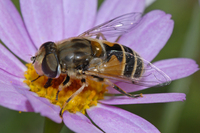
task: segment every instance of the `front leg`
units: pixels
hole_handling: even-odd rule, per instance
[[[40,78],[41,76],[39,74],[39,76],[31,81],[32,82],[33,82]]]

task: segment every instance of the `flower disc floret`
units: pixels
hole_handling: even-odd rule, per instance
[[[48,79],[48,77],[44,76],[42,76],[36,80],[32,82],[32,80],[36,79],[39,75],[36,72],[32,64],[27,64],[27,70],[24,75],[25,77],[24,83],[25,83],[30,87],[30,91],[34,92],[38,94],[38,96],[43,97],[49,99],[52,104],[58,105],[62,108],[67,99],[81,87],[81,81],[77,79],[72,79],[70,86],[65,88],[61,91],[60,92],[58,96],[58,98],[56,101],[56,95],[58,90],[58,86],[62,83],[66,75],[62,75],[59,77],[55,79],[53,79],[52,84],[50,87],[46,88],[44,86]],[[67,104],[63,110],[63,111],[66,110],[72,113],[76,113],[78,111],[84,114],[85,114],[85,110],[91,107],[92,106],[96,106],[98,101],[98,100],[102,100],[107,89],[106,90],[107,85],[100,82],[93,81],[88,78],[86,78],[88,86],[84,88],[84,89],[80,94],[75,97]]]

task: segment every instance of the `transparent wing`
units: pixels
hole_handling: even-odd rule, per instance
[[[91,66],[88,70],[88,74],[97,76],[102,78],[106,78],[120,81],[134,84],[148,87],[159,86],[163,86],[167,85],[171,83],[171,78],[158,68],[146,60],[142,58],[138,55],[134,55],[126,52],[124,53],[120,51],[111,51],[111,52],[110,56],[109,55],[105,61],[100,60],[89,66]],[[120,58],[124,58],[122,57],[126,56],[126,63],[121,63],[115,61],[119,59]],[[124,65],[124,71],[121,70]],[[111,56],[113,56],[113,57],[109,57]],[[134,64],[137,63],[136,65]]]
[[[111,36],[111,37],[115,36],[119,36],[127,32],[131,29],[132,29],[137,25],[141,18],[142,13],[137,13],[137,12],[135,13],[130,13],[122,15],[106,22],[95,27],[91,29],[86,31],[80,35],[78,36],[87,36],[91,37],[92,36],[96,36],[100,34],[103,34],[105,36]]]

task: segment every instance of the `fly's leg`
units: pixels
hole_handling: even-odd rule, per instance
[[[107,84],[112,87],[118,91],[122,94],[132,98],[142,97],[142,94],[137,94],[133,95],[126,92],[110,81],[111,80],[106,79],[96,76],[92,75],[93,79],[94,80],[98,82],[101,82]]]
[[[33,82],[40,78],[42,76],[39,75],[38,77],[31,81],[32,82]]]
[[[70,79],[71,78],[67,75],[61,84],[59,85],[58,90],[56,94],[56,100],[58,100],[58,96],[59,92],[63,90],[63,89],[67,87],[71,84]]]
[[[105,79],[105,81],[108,85],[112,87],[118,91],[122,94],[127,96],[133,98],[143,97],[142,94],[135,94],[133,95],[126,92],[113,83],[107,79]]]
[[[68,104],[71,99],[72,99],[80,93],[82,92],[85,87],[87,87],[86,81],[87,80],[83,79],[80,81],[82,82],[82,86],[74,93],[70,96],[64,104],[60,111],[60,117],[62,117],[63,111],[63,110],[67,104]]]
[[[87,73],[86,74],[91,76],[93,79],[94,80],[98,82],[101,82],[106,84],[112,87],[118,91],[122,94],[132,98],[142,97],[142,94],[135,94],[133,95],[126,92],[122,89],[120,88],[109,80],[107,79],[102,78],[94,75],[89,75],[91,74]]]
[[[103,40],[107,40],[105,37],[102,33],[98,33],[96,36],[96,39],[99,39],[101,37]]]
[[[99,39],[100,37],[104,40],[107,40],[103,34],[102,33],[94,34],[96,35],[92,34],[88,35],[88,33],[86,32],[78,36],[83,37],[87,35],[87,37],[97,36],[96,37],[96,39]]]
[[[52,78],[48,78],[47,82],[45,83],[44,88],[47,88],[52,85],[52,81],[53,79]]]
[[[120,40],[121,36],[121,35],[118,37],[116,37],[118,38],[114,41],[117,42]]]

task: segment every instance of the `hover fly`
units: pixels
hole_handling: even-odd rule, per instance
[[[80,79],[82,84],[82,85],[66,102],[61,111],[64,107],[70,100],[81,92],[87,85],[86,77],[90,78],[93,80],[107,84],[115,89],[124,95],[128,96],[133,98],[140,97],[140,95],[133,95],[126,92],[110,81],[111,80],[117,80],[128,83],[150,87],[155,86],[159,86],[168,85],[171,81],[169,77],[162,71],[146,60],[142,58],[139,54],[130,48],[121,44],[117,43],[119,37],[130,30],[132,30],[137,26],[141,19],[141,13],[128,13],[108,21],[82,33],[81,35],[57,42],[47,42],[42,44],[35,56],[34,55],[31,59],[33,62],[36,72],[41,76],[47,76],[48,80],[45,85],[46,88],[50,86],[52,79],[59,77],[62,74],[67,75],[63,82],[59,86],[58,91],[56,97],[58,100],[58,95],[65,87],[69,86],[71,79]],[[112,42],[107,41],[106,38],[110,36],[118,37],[116,41]]]

